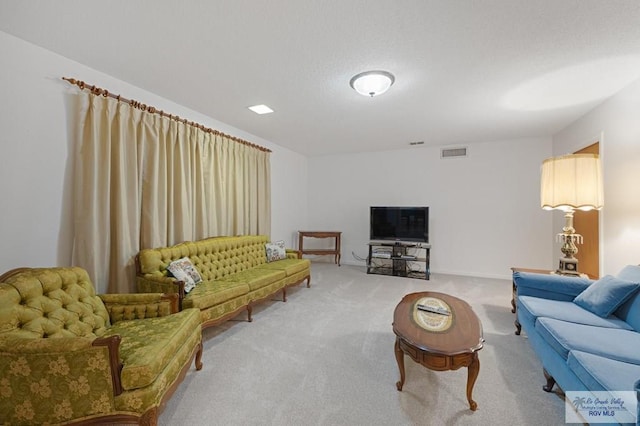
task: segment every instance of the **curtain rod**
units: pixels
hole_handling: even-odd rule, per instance
[[[135,100],[130,100],[125,98],[120,95],[111,94],[108,90],[93,85],[89,85],[83,81],[72,78],[62,77],[62,79],[73,85],[77,86],[82,90],[87,89],[93,94],[98,96],[109,97],[128,104],[135,108],[154,114],[158,114],[162,117],[168,117],[168,118],[197,128],[203,131],[228,138],[235,142],[243,144],[262,151],[272,153],[270,149],[257,145],[247,141],[224,133],[214,129],[209,128],[203,125],[160,110],[152,106],[144,104]]]

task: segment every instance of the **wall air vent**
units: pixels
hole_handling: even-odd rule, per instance
[[[441,158],[452,158],[467,157],[467,147],[459,147],[457,148],[445,148],[441,149]]]

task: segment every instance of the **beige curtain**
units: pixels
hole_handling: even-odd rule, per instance
[[[270,234],[270,153],[233,140],[227,136],[206,131],[194,126],[144,111],[110,98],[81,91],[82,102],[78,116],[81,135],[74,157],[74,264],[86,268],[98,288],[110,292],[135,292],[134,257],[141,248],[166,246],[185,241],[223,235]]]

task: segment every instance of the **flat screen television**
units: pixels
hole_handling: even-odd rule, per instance
[[[370,240],[385,240],[429,243],[429,238],[428,226],[429,220],[429,207],[370,207]]]

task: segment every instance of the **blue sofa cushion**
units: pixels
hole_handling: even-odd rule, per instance
[[[568,366],[581,381],[586,385],[588,389],[595,391],[633,391],[635,382],[640,375],[640,365],[631,363],[627,363],[576,350],[572,350],[569,354],[567,362]]]
[[[622,391],[635,391],[634,383],[640,375],[640,365],[621,362],[579,351],[570,351],[567,364],[570,369],[586,386],[591,391],[610,391],[614,396],[621,397],[622,395],[614,393]],[[626,424],[631,419],[636,417],[638,408],[635,401],[626,401],[625,407],[628,407],[628,414],[616,413],[616,418]]]
[[[640,332],[640,291],[634,295],[617,310],[615,311],[614,315],[619,318],[623,320],[632,327],[635,331]]]
[[[576,323],[601,327],[633,330],[633,328],[625,322],[614,316],[603,318],[591,312],[586,310],[572,302],[552,300],[548,300],[529,296],[519,296],[518,316],[522,318],[521,322],[527,321],[534,323],[535,319],[539,317],[546,317]],[[526,319],[521,317],[527,317]]]
[[[640,283],[617,278],[610,275],[606,275],[589,286],[574,299],[574,303],[588,310],[601,317],[608,317],[640,288]]]
[[[606,328],[580,324],[548,318],[538,318],[535,324],[535,329],[546,342],[559,354],[566,360],[570,350],[577,350],[624,362],[640,365],[640,353],[638,349],[640,345],[640,334],[634,331],[612,328]]]

